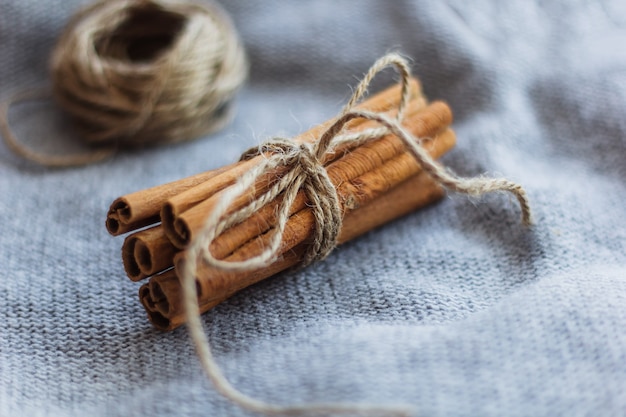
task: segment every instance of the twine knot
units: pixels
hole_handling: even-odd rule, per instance
[[[303,256],[302,265],[307,265],[315,261],[324,259],[334,248],[341,229],[343,215],[336,190],[330,179],[322,161],[329,143],[317,142],[313,144],[306,143],[298,144],[291,140],[283,138],[274,138],[257,147],[251,148],[242,154],[241,160],[246,160],[259,155],[269,154],[268,158],[274,159],[277,165],[288,167],[287,173],[283,175],[283,180],[279,182],[279,186],[272,190],[271,197],[282,193],[290,206],[299,190],[303,190],[309,202],[315,218],[315,228],[311,239],[311,243]]]

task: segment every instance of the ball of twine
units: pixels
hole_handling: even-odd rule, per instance
[[[119,145],[141,146],[158,142],[177,142],[197,137],[222,127],[228,121],[230,100],[244,81],[247,73],[247,65],[242,45],[228,17],[217,5],[192,3],[169,0],[103,0],[76,14],[67,26],[52,53],[51,68],[55,96],[63,108],[73,116],[86,141],[93,144],[115,143]]]

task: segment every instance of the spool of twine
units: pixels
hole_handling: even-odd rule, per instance
[[[12,149],[24,156],[46,165],[66,166],[84,163],[107,156],[101,147],[139,147],[160,143],[174,143],[199,137],[223,127],[230,119],[232,98],[247,76],[247,62],[242,44],[228,16],[218,5],[211,3],[195,3],[172,0],[102,0],[78,12],[69,22],[53,50],[51,58],[51,73],[54,98],[72,117],[81,136],[87,144],[100,146],[97,155],[69,157],[41,155],[21,145],[10,130],[7,118],[9,103],[5,103],[0,114],[3,136]]]

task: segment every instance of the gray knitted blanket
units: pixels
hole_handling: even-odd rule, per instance
[[[517,205],[506,195],[491,195],[476,201],[452,194],[440,203],[399,219],[335,250],[327,260],[301,270],[287,272],[248,288],[202,317],[225,375],[244,393],[272,402],[358,402],[414,405],[419,416],[626,416],[626,8],[623,0],[573,1],[339,1],[223,1],[245,42],[251,62],[251,78],[237,100],[238,114],[228,129],[196,142],[121,153],[104,163],[76,169],[46,170],[21,160],[0,143],[0,416],[250,416],[221,397],[202,373],[185,327],[166,334],[152,329],[137,299],[138,285],[125,278],[119,254],[122,239],[109,237],[103,225],[109,203],[120,195],[233,162],[243,150],[273,135],[293,135],[336,114],[363,73],[384,53],[394,49],[413,59],[412,66],[430,99],[445,99],[454,110],[458,145],[443,159],[458,175],[499,174],[523,184],[530,195],[536,225],[529,231],[520,226]],[[0,1],[0,98],[18,89],[48,85],[47,57],[57,35],[81,1]],[[53,105],[44,102],[20,106],[11,112],[11,122],[20,137],[43,148],[71,147],[72,128]]]

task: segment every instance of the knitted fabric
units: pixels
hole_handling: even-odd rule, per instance
[[[379,56],[394,48],[415,59],[412,66],[430,99],[446,99],[454,111],[458,145],[442,161],[459,175],[495,174],[523,184],[533,205],[534,223],[532,233],[520,226],[514,201],[503,195],[488,196],[477,205],[465,197],[452,195],[441,203],[395,221],[335,250],[326,260],[303,269],[287,272],[242,291],[203,317],[218,362],[231,382],[245,393],[275,403],[352,402],[413,405],[420,416],[621,416],[626,408],[626,192],[626,123],[626,53],[623,47],[626,8],[618,1],[589,2],[465,1],[254,2],[235,0],[224,3],[250,53],[251,81],[236,102],[238,113],[228,130],[196,142],[119,154],[105,163],[72,170],[45,170],[19,159],[0,143],[0,264],[4,265],[0,287],[0,416],[164,416],[251,416],[222,398],[204,376],[185,328],[164,334],[151,328],[137,299],[137,285],[125,278],[119,257],[120,239],[110,238],[103,225],[108,205],[117,196],[230,163],[244,150],[274,135],[289,137],[337,114],[355,82]],[[79,1],[0,2],[0,96],[45,83],[50,48]],[[72,151],[71,126],[49,103],[31,103],[11,109],[12,125],[20,137],[59,152]]]

